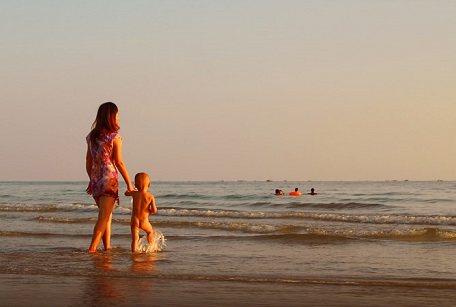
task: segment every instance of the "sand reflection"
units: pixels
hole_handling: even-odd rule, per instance
[[[91,254],[92,256],[94,267],[97,270],[103,272],[109,272],[114,270],[112,265],[113,255],[111,251],[106,251],[108,252],[100,252]]]
[[[149,301],[154,295],[153,289],[155,280],[154,276],[157,270],[156,264],[158,259],[158,253],[134,253],[122,251],[108,251],[106,252],[98,252],[90,255],[92,262],[92,268],[87,268],[88,277],[83,299],[84,305],[93,306],[101,306],[105,305],[112,306],[128,306],[131,302],[138,301]]]
[[[157,253],[135,253],[131,255],[132,263],[132,270],[135,272],[146,272],[150,273],[156,271],[156,267],[155,262],[158,258],[158,257]]]
[[[117,277],[116,273],[118,270],[113,267],[113,260],[114,254],[110,251],[105,252],[99,252],[91,254],[93,262],[93,276],[89,278],[87,290],[85,292],[86,297],[85,298],[87,305],[93,306],[106,305],[113,306],[126,304],[126,297],[124,281],[122,278]]]

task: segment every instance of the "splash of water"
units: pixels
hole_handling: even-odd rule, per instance
[[[154,228],[153,232],[153,236],[151,244],[148,243],[147,235],[144,235],[138,242],[138,251],[141,252],[153,252],[160,251],[166,246],[165,242],[166,240],[164,236],[160,230]]]

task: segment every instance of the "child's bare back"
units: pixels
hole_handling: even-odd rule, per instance
[[[128,191],[124,194],[127,196],[132,196],[133,200],[132,214],[130,223],[132,236],[131,250],[133,252],[137,251],[140,229],[144,230],[147,233],[149,245],[152,243],[153,234],[153,230],[149,220],[149,214],[155,214],[157,210],[154,196],[146,191],[150,186],[150,180],[147,174],[143,173],[138,173],[135,177],[135,185],[138,190]]]

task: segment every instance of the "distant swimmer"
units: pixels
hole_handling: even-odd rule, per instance
[[[314,188],[311,188],[311,192],[306,194],[311,195],[316,195],[319,194],[313,191],[315,191]]]
[[[276,189],[275,192],[274,196],[275,195],[279,195],[277,196],[284,195],[284,192],[282,190],[278,189]]]
[[[298,188],[294,188],[296,189],[288,194],[291,196],[302,196],[302,193],[298,191]]]

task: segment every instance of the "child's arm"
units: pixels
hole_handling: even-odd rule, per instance
[[[151,201],[149,205],[149,214],[155,214],[157,212],[157,208],[155,203],[155,199],[153,195],[151,195]]]

